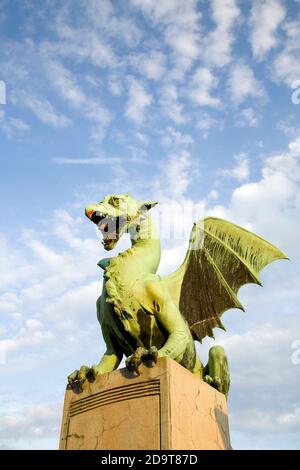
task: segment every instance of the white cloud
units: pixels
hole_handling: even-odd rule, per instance
[[[54,86],[60,93],[63,97],[68,102],[75,107],[83,107],[87,100],[85,95],[76,82],[75,78],[69,70],[61,63],[50,61],[47,64],[47,72],[51,81]]]
[[[287,136],[290,138],[292,138],[299,135],[300,129],[300,128],[297,127],[297,123],[294,124],[294,116],[292,115],[287,116],[289,117],[279,120],[279,121],[276,125],[277,128]]]
[[[299,190],[300,172],[299,158],[300,154],[299,138],[296,138],[290,142],[288,150],[265,158],[261,178],[257,181],[244,184],[236,188],[232,193],[228,209],[223,206],[218,206],[213,210],[214,214],[234,221],[248,227],[253,230],[257,229],[262,235],[271,240],[276,237],[278,243],[282,249],[290,254],[294,252],[294,257],[299,251],[299,246],[294,234],[299,232],[300,228],[299,224],[300,196]],[[248,225],[251,220],[251,226]]]
[[[116,157],[107,158],[105,157],[83,158],[74,158],[62,157],[58,157],[53,159],[54,163],[65,165],[101,165],[116,164],[120,164],[122,160],[120,158]]]
[[[157,80],[161,78],[164,74],[166,69],[165,66],[165,57],[163,53],[159,51],[152,50],[148,52],[131,56],[129,59],[130,62],[136,70],[146,78],[152,80]]]
[[[199,67],[192,76],[189,90],[188,91],[188,96],[192,103],[194,103],[200,106],[206,106],[215,108],[220,107],[221,103],[220,99],[211,95],[211,90],[217,87],[218,83],[217,79],[208,68],[203,67]]]
[[[31,230],[25,230],[22,235],[21,245],[20,249],[25,253],[22,257],[17,250],[11,250],[10,243],[2,236],[0,239],[0,250],[1,266],[0,276],[2,288],[6,285],[8,293],[12,287],[23,290],[21,294],[32,300],[40,298],[50,290],[55,295],[61,292],[73,283],[82,283],[87,277],[88,273],[89,259],[97,250],[97,240],[80,238],[77,234],[81,224],[81,220],[63,217],[60,211],[55,217],[48,236],[51,240],[50,234],[52,233],[54,237],[68,242],[72,249],[73,253],[67,249],[59,252],[47,243],[47,239],[44,233],[39,234]],[[66,233],[69,233],[69,238],[66,240]],[[82,249],[85,253],[81,255],[80,253]],[[81,268],[76,268],[78,262]],[[78,253],[74,255],[74,248]]]
[[[72,106],[80,110],[86,118],[101,126],[105,126],[111,121],[112,117],[111,113],[101,105],[100,101],[88,97],[84,91],[79,87],[73,74],[63,65],[57,62],[52,61],[48,61],[47,66],[47,72],[52,84],[59,92],[64,99]]]
[[[44,308],[44,314],[48,321],[54,322],[58,322],[59,324],[60,331],[69,332],[75,332],[78,325],[83,319],[84,312],[91,311],[90,321],[94,320],[95,328],[97,327],[96,322],[96,317],[95,313],[96,309],[96,301],[100,294],[99,280],[84,284],[72,289],[71,286],[61,295]],[[72,312],[72,315],[62,316],[62,312],[66,311]]]
[[[255,78],[253,70],[247,65],[243,63],[239,63],[233,66],[232,65],[228,82],[229,89],[233,102],[238,105],[242,103],[246,98],[251,97],[257,98],[258,97],[262,97],[264,93],[263,85]]]
[[[1,340],[1,349],[4,350],[6,361],[9,363],[11,359],[11,354],[17,357],[21,354],[27,354],[31,351],[40,347],[51,347],[55,342],[55,335],[51,329],[46,327],[39,321],[35,319],[26,320],[21,326],[15,334],[11,326],[10,329],[9,338]],[[12,316],[12,323],[16,324],[16,319]]]
[[[300,155],[300,138],[299,136],[297,137],[289,143],[289,146],[288,146],[291,156],[295,157],[299,157]]]
[[[250,37],[253,54],[256,59],[261,60],[265,59],[267,54],[270,50],[278,45],[278,37],[276,36],[276,32],[279,26],[284,19],[285,18],[286,10],[283,4],[280,0],[255,0],[252,5],[250,21],[251,31]]]
[[[170,146],[170,145],[177,146],[187,146],[191,145],[195,142],[194,141],[191,135],[183,133],[171,126],[168,126],[167,128],[160,132],[162,134],[162,138],[161,140],[163,144],[163,145]]]
[[[141,124],[145,120],[147,108],[151,105],[152,99],[151,94],[147,93],[142,83],[134,78],[130,76],[128,80],[129,82],[128,99],[126,107],[126,116],[136,123]]]
[[[0,433],[1,439],[7,439],[18,440],[25,437],[33,439],[37,439],[43,437],[47,437],[50,435],[57,437],[59,432],[59,425],[61,417],[61,404],[57,404],[57,403],[49,405],[39,403],[32,405],[26,405],[23,409],[19,409],[13,414],[6,414],[2,411],[1,416]]]
[[[280,415],[276,417],[276,421],[280,428],[287,429],[285,430],[292,431],[298,431],[300,426],[300,408],[297,406],[293,405],[289,407],[290,409],[289,411],[281,413]]]
[[[191,179],[190,171],[191,163],[191,156],[189,152],[185,151],[182,151],[178,154],[174,154],[169,157],[166,162],[166,173],[168,185],[169,189],[171,189],[175,199],[179,199],[183,196],[187,189],[190,183]]]
[[[191,181],[191,154],[185,150],[180,151],[180,152],[169,155],[165,161],[162,166],[163,173],[160,184],[160,188],[156,188],[161,192],[162,199],[167,195],[172,194],[172,200],[180,200],[183,198],[186,191]]]
[[[186,242],[180,244],[177,242],[176,246],[172,247],[165,247],[163,251],[159,268],[159,275],[168,275],[175,271],[182,263],[186,254],[187,244]]]
[[[18,309],[18,308],[20,304],[20,300],[17,295],[16,292],[12,291],[10,292],[5,292],[1,295],[0,296],[0,310],[3,315],[8,314],[15,313],[16,309]]]
[[[132,47],[137,46],[140,41],[143,34],[142,30],[137,25],[129,14],[125,11],[120,15],[111,1],[107,0],[101,0],[101,3],[97,0],[89,0],[87,3],[85,0],[81,0],[82,7],[87,13],[89,20],[93,23],[96,28],[96,34],[100,29],[103,35],[104,34],[109,37],[118,38],[128,46]]]
[[[10,95],[9,93],[10,104],[17,108],[26,108],[42,122],[51,126],[57,129],[66,127],[71,123],[71,119],[64,114],[57,111],[56,106],[52,96],[51,100],[47,98],[48,90],[45,90],[44,86],[47,81],[43,73],[43,61],[38,53],[36,44],[29,40],[24,43],[13,45],[8,42],[6,48],[10,51],[9,55],[9,59],[1,61],[1,70],[10,86]],[[10,133],[17,130],[25,130],[23,119],[14,117],[7,123],[7,132]]]
[[[6,20],[7,16],[6,10],[5,12],[8,2],[8,0],[3,0],[0,5],[0,23],[4,22]]]
[[[179,29],[177,26],[168,28],[166,35],[166,40],[170,47],[172,47],[174,51],[174,57],[176,58],[176,62],[179,67],[185,69],[183,70],[190,68],[193,62],[197,59],[199,52],[199,45],[198,47],[199,36],[197,30],[193,31],[188,30],[182,31],[181,26]]]
[[[184,107],[183,103],[179,101],[177,86],[172,83],[170,83],[163,86],[160,91],[160,102],[162,113],[176,124],[178,125],[186,123],[188,121],[188,117],[184,111]]]
[[[48,234],[44,231],[38,234],[31,230],[24,233],[21,247],[12,249],[11,244],[2,237],[0,241],[1,277],[0,308],[7,318],[5,335],[1,342],[1,347],[6,352],[7,372],[17,368],[22,355],[22,369],[38,367],[38,361],[33,357],[39,349],[42,358],[58,352],[62,356],[67,355],[66,342],[72,350],[72,335],[83,320],[85,325],[80,334],[87,334],[89,325],[93,323],[96,336],[97,324],[95,313],[95,302],[101,290],[97,277],[101,277],[101,272],[96,265],[99,247],[95,230],[93,239],[83,238],[80,234],[82,218],[75,219],[64,211],[59,211],[50,225]],[[52,246],[59,243],[62,249],[58,252]],[[67,335],[62,342],[61,334]],[[88,311],[92,313],[85,320]]]
[[[4,112],[5,111],[0,110],[0,128],[7,137],[10,138],[16,134],[27,132],[30,128],[30,127],[24,120],[17,118],[11,117],[7,117]]]
[[[3,290],[9,286],[14,285],[15,288],[19,288],[25,280],[31,277],[35,278],[35,270],[30,260],[25,257],[19,257],[16,251],[12,250],[9,242],[2,232],[0,235],[0,257],[1,261],[0,266],[0,283]]]
[[[285,83],[291,87],[295,81],[299,80],[300,74],[300,54],[299,50],[300,36],[300,21],[298,18],[297,20],[288,22],[284,25],[283,29],[285,30],[286,36],[285,45],[281,52],[277,55],[275,59],[273,64],[274,78]]]
[[[108,79],[108,88],[111,93],[116,96],[121,96],[124,90],[124,88],[121,81],[118,77],[114,76],[110,76]]]
[[[56,128],[66,127],[70,124],[71,120],[67,117],[62,114],[58,114],[55,109],[53,105],[45,98],[37,95],[28,91],[17,93],[17,100],[20,104],[28,109],[39,119],[44,123],[52,126]]]
[[[140,8],[147,14],[148,14],[155,23],[161,23],[165,25],[173,24],[182,25],[187,27],[197,23],[199,16],[196,10],[196,2],[193,0],[187,0],[184,4],[178,0],[167,0],[163,2],[157,2],[154,0],[132,0],[131,3]]]
[[[27,320],[26,321],[26,326],[27,326],[29,330],[34,329],[40,329],[42,327],[42,323],[38,320],[34,319],[29,319]]]
[[[145,145],[148,145],[149,144],[149,140],[146,134],[140,132],[136,132],[136,136],[139,141],[140,142]]]
[[[242,127],[246,126],[255,127],[258,125],[258,118],[257,114],[253,108],[249,107],[241,110],[236,120],[236,124],[238,127]]]
[[[75,28],[70,25],[69,18],[65,16],[68,11],[66,8],[64,14],[62,9],[59,14],[56,15],[56,20],[51,27],[55,32],[60,40],[51,42],[45,42],[41,44],[41,51],[45,56],[60,57],[71,57],[80,62],[88,62],[99,67],[106,67],[114,65],[116,61],[115,53],[111,47],[105,39],[103,33],[101,36],[94,28],[90,27]],[[84,8],[86,11],[86,5]]]
[[[236,165],[233,168],[229,169],[224,169],[219,172],[219,174],[224,176],[227,177],[233,178],[239,181],[247,180],[249,177],[250,172],[249,169],[249,160],[247,155],[242,153],[240,154],[235,156],[234,159],[236,161]]]
[[[223,129],[223,122],[212,117],[210,114],[206,113],[201,113],[196,123],[196,127],[201,131],[201,135],[203,139],[207,139],[209,134],[209,130],[213,128],[216,128]]]
[[[173,50],[173,60],[176,66],[180,70],[185,71],[190,68],[192,64],[199,55],[199,24],[201,15],[197,8],[197,3],[193,0],[165,0],[161,2],[154,0],[131,0],[131,3],[142,10],[151,20],[155,24],[162,28],[166,44]]]
[[[208,194],[206,198],[208,200],[217,200],[219,198],[219,194],[217,190],[213,189],[214,190],[211,190]]]
[[[204,52],[204,57],[207,63],[215,66],[222,67],[231,62],[232,47],[234,40],[234,27],[239,16],[240,12],[236,0],[212,0],[212,16],[216,26],[215,31],[209,32],[205,41]]]

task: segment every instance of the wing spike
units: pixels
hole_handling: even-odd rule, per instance
[[[217,326],[221,329],[225,331],[226,331],[226,329],[224,325],[220,319],[221,318],[218,318],[218,322]]]

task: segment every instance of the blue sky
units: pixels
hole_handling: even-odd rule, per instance
[[[223,217],[253,230],[277,245],[289,255],[292,261],[275,263],[263,272],[264,289],[248,285],[239,293],[247,313],[231,311],[224,316],[227,333],[217,332],[216,340],[226,348],[232,371],[232,389],[229,404],[233,448],[300,448],[300,368],[297,346],[300,336],[299,295],[300,163],[300,2],[296,0],[213,0],[209,1],[177,0],[131,0],[127,2],[100,0],[44,0],[0,0],[0,124],[1,190],[0,265],[1,402],[0,439],[2,448],[57,448],[65,381],[67,374],[82,363],[95,364],[104,349],[95,315],[95,302],[100,290],[101,274],[95,263],[104,255],[95,231],[83,216],[83,207],[111,193],[130,192],[138,198],[161,201],[152,214],[165,214],[173,201],[183,207],[192,205],[197,215],[209,214]],[[187,239],[165,240],[161,271],[166,273],[176,269],[185,253]],[[204,363],[213,341],[207,340],[199,351]],[[122,240],[116,252],[128,245],[128,240]]]

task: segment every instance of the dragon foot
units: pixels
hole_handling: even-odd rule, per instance
[[[130,356],[126,359],[126,366],[129,370],[137,373],[137,375],[140,375],[139,368],[139,366],[144,362],[152,360],[155,363],[157,363],[158,356],[158,352],[157,347],[153,346],[148,350],[146,350],[146,349],[142,347],[138,347],[135,352],[135,353]]]
[[[207,375],[205,375],[203,379],[206,383],[210,385],[214,388],[221,392],[222,392],[222,383],[220,378],[218,377],[216,377],[212,378],[211,376]]]
[[[93,369],[85,365],[83,365],[80,369],[73,372],[68,376],[68,387],[72,389],[76,389],[80,392],[82,392],[82,386],[85,381],[90,379],[94,379],[95,377],[95,373]]]

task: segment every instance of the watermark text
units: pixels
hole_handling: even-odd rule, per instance
[[[295,350],[292,354],[291,356],[291,360],[294,365],[299,365],[300,363],[300,339],[296,339],[298,340],[294,340],[291,346],[291,348]]]
[[[5,105],[6,103],[6,85],[4,81],[2,80],[0,80],[0,105]]]
[[[297,105],[300,104],[300,80],[295,80],[292,84],[292,89],[296,90],[292,93],[291,98],[292,103]]]

